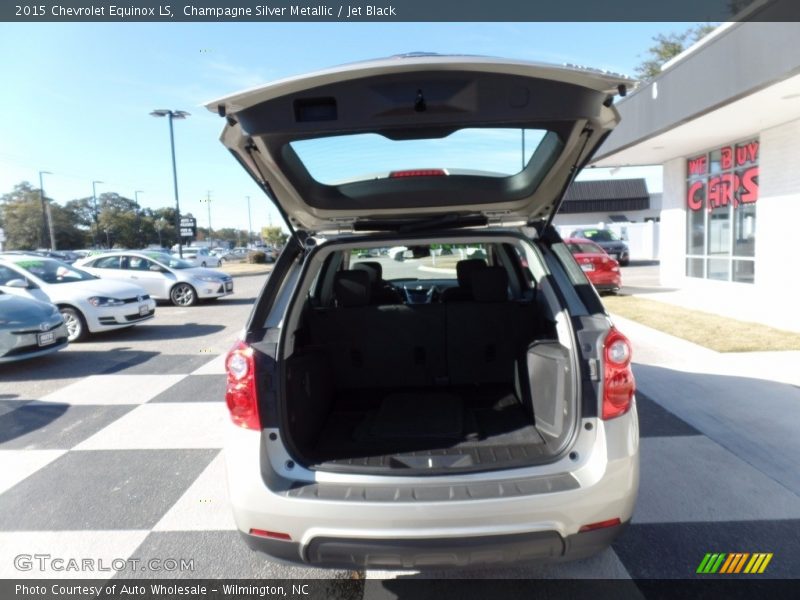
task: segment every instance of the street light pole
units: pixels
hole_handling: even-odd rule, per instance
[[[249,248],[251,242],[252,222],[251,213],[250,196],[246,196],[248,208],[248,229],[247,244]]]
[[[43,175],[53,173],[46,171],[39,171],[40,188],[40,196],[42,212],[42,227],[40,241],[42,249],[46,247],[46,240],[48,228],[47,225],[48,221],[47,216],[45,194],[43,188]],[[51,249],[56,249],[52,243],[53,241],[51,238]]]
[[[101,184],[105,182],[99,181],[92,181],[93,193],[93,216],[95,225],[94,230],[93,240],[93,244],[96,248],[97,244],[97,237],[99,233],[99,220],[97,203],[96,188],[96,184]]]
[[[141,238],[141,215],[140,213],[141,211],[139,203],[138,198],[139,193],[143,193],[143,190],[136,190],[134,193],[135,197],[136,213],[136,242],[137,246],[142,247]]]
[[[181,110],[175,111],[167,109],[159,109],[151,112],[151,116],[160,117],[168,116],[171,154],[173,173],[174,192],[176,211],[176,219],[175,224],[178,237],[179,256],[182,258],[182,251],[181,220],[179,200],[176,164],[173,125],[173,119],[184,119],[191,115],[187,112]]]
[[[207,206],[208,222],[208,233],[207,240],[210,244],[212,237],[211,214],[211,210],[210,208],[211,204],[210,191],[208,191],[205,199],[200,200],[201,203],[205,202]]]

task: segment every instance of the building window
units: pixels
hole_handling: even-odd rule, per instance
[[[758,198],[759,174],[758,165],[759,141],[755,139],[725,146],[691,158],[687,161],[687,225],[686,276],[693,277],[738,282],[753,283],[755,275],[756,202]]]

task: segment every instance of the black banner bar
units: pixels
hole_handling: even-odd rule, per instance
[[[4,0],[0,5],[0,21],[17,22],[328,22],[554,22],[621,22],[654,21],[717,22],[735,20],[766,21],[800,21],[800,2],[793,0],[543,0],[311,0],[305,2],[294,0],[126,0]]]
[[[426,579],[424,575],[402,576],[396,579],[366,580],[354,572],[351,579],[225,580],[138,580],[134,579],[82,580],[0,580],[0,597],[4,600],[21,600],[27,598],[39,600],[154,600],[158,599],[213,600],[252,600],[268,598],[284,598],[290,600],[384,600],[406,598],[417,600],[446,600],[452,598],[460,600],[520,599],[621,600],[672,600],[678,598],[702,598],[706,600],[730,600],[764,598],[779,600],[797,599],[798,580],[783,580],[752,578],[743,575],[713,576],[692,580],[538,580],[516,579]]]

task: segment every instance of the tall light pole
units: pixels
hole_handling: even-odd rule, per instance
[[[39,171],[40,188],[40,196],[42,212],[42,227],[40,240],[41,246],[39,247],[45,248],[47,244],[46,240],[48,228],[47,225],[48,222],[45,196],[43,188],[43,175],[53,173],[46,171]],[[52,249],[56,249],[53,247],[51,239],[51,245]]]
[[[138,199],[138,195],[144,192],[141,190],[136,190],[134,193],[135,197],[136,215],[135,224],[136,222],[136,242],[137,246],[142,247],[141,238],[141,230],[140,232],[141,224],[141,220],[140,207]]]
[[[93,193],[93,216],[95,225],[94,229],[93,244],[96,248],[97,244],[97,236],[99,232],[99,221],[97,201],[96,188],[96,184],[101,184],[105,182],[99,181],[92,181]]]
[[[207,207],[208,221],[208,233],[207,240],[210,244],[212,234],[211,217],[211,204],[210,191],[208,191],[205,199],[200,200],[201,203],[206,203]]]
[[[175,225],[178,238],[179,255],[182,259],[182,242],[181,229],[180,225],[181,221],[177,177],[174,140],[173,123],[173,119],[184,119],[191,115],[187,112],[181,110],[175,111],[167,109],[160,109],[150,112],[151,116],[160,117],[168,116],[173,174],[175,203],[176,209],[176,220]]]
[[[252,224],[251,211],[250,196],[246,196],[248,208],[248,236],[247,245],[249,248],[251,240]]]

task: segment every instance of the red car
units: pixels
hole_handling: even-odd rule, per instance
[[[588,240],[580,238],[568,238],[563,240],[578,263],[598,292],[617,292],[621,286],[621,277],[619,263],[611,257],[598,245]]]

